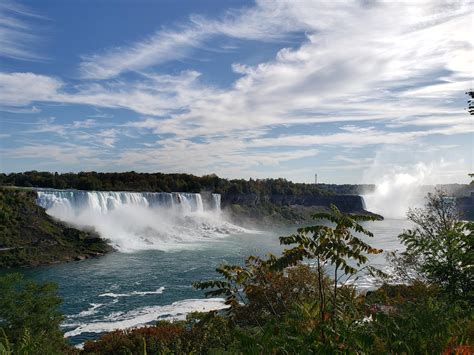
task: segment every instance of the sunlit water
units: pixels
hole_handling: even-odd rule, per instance
[[[296,227],[291,227],[269,232],[239,232],[180,250],[149,250],[130,252],[115,252],[99,258],[64,264],[30,269],[21,269],[20,272],[35,280],[56,282],[59,286],[59,292],[64,301],[62,309],[67,318],[64,324],[64,330],[72,343],[76,344],[98,337],[100,333],[118,328],[126,328],[152,323],[158,319],[183,318],[190,311],[203,311],[223,307],[219,299],[204,300],[203,292],[192,288],[192,282],[216,277],[215,267],[222,263],[242,263],[249,254],[263,255],[269,252],[278,254],[281,250],[278,241],[278,236],[287,235],[295,231]],[[388,250],[401,249],[396,237],[409,223],[404,220],[386,220],[377,222],[372,222],[366,225],[376,236],[370,242],[376,247]],[[385,262],[383,256],[379,255],[371,261],[382,266]],[[360,280],[360,287],[367,287],[371,280]]]

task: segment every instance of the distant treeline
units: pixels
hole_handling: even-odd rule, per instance
[[[231,180],[220,178],[214,174],[199,177],[189,174],[139,173],[133,171],[120,173],[105,173],[93,172],[65,173],[61,174],[46,172],[31,171],[22,173],[0,174],[0,185],[10,186],[89,190],[142,191],[167,192],[196,192],[207,191],[229,195],[237,194],[280,195],[305,195],[322,196],[334,194],[360,194],[360,185],[337,185],[294,183],[284,179],[261,179],[253,180],[235,179]]]
[[[373,192],[375,189],[375,185],[373,184],[317,184],[318,188],[323,189],[321,190],[329,191],[335,194],[346,195],[361,195]]]

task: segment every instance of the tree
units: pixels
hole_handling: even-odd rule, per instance
[[[315,259],[320,282],[319,287],[320,311],[321,321],[325,321],[326,297],[322,282],[324,272],[323,267],[327,262],[334,267],[332,310],[332,320],[334,329],[337,309],[337,299],[339,275],[337,271],[342,270],[344,275],[353,275],[359,270],[350,264],[350,260],[355,261],[357,268],[368,261],[366,254],[379,254],[382,250],[374,248],[357,237],[354,232],[368,236],[373,237],[372,233],[364,228],[359,222],[376,220],[372,216],[342,213],[335,205],[331,205],[329,213],[317,213],[312,216],[315,220],[331,222],[334,226],[328,226],[324,224],[300,228],[295,235],[280,238],[280,242],[285,245],[298,244],[294,248],[285,250],[279,264],[284,267],[295,264],[305,258]],[[368,270],[375,271],[372,267]]]
[[[14,344],[20,344],[25,342],[25,337],[28,337],[28,343],[35,344],[36,348],[41,349],[43,353],[54,354],[60,354],[66,345],[63,334],[59,326],[63,318],[59,310],[61,300],[57,293],[57,285],[50,283],[40,284],[24,279],[23,275],[16,273],[0,277],[0,328],[3,329],[3,338],[7,339]]]
[[[474,289],[474,223],[460,220],[457,210],[455,200],[447,195],[444,191],[438,190],[434,193],[428,193],[424,208],[410,209],[407,215],[408,219],[414,223],[414,227],[404,232],[398,236],[407,249],[399,256],[393,256],[393,260],[399,269],[408,268],[409,272],[404,275],[410,277],[409,273],[416,278],[420,278],[430,283],[439,285],[443,291],[453,299],[471,297]]]

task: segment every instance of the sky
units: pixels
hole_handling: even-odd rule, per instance
[[[434,183],[469,182],[468,173],[474,171],[474,124],[466,109],[466,90],[473,86],[474,68],[474,1],[348,1],[290,0],[286,1],[162,0],[42,0],[20,1],[0,0],[0,170],[5,173],[32,170],[65,172],[94,171],[181,172],[202,175],[214,173],[226,178],[284,178],[297,182],[313,182],[315,173],[321,183],[371,183],[380,175],[422,170]]]

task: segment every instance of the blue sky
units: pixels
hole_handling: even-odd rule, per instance
[[[318,1],[185,1],[165,0],[43,1],[1,1],[0,6],[0,169],[4,172],[31,170],[68,171],[105,171],[182,172],[246,178],[283,177],[294,181],[311,182],[317,172],[321,182],[349,183],[374,182],[386,174],[419,172],[429,183],[468,182],[467,173],[473,171],[473,121],[465,111],[466,89],[473,85],[473,1],[438,2]]]

